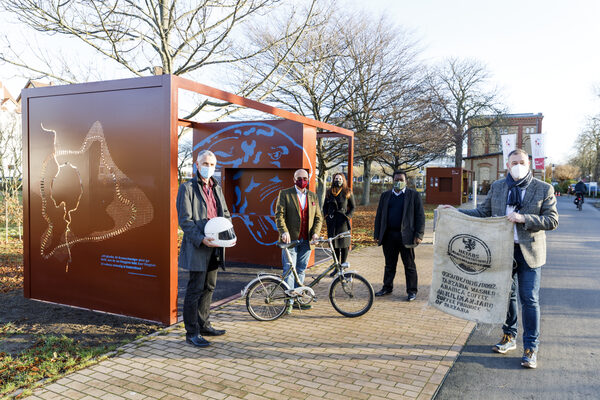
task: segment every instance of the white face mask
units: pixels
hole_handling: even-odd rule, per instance
[[[213,176],[213,175],[215,171],[215,166],[210,167],[208,166],[201,166],[200,169],[200,174],[204,179],[208,179]]]
[[[529,171],[529,168],[525,165],[521,164],[517,164],[513,166],[512,166],[510,170],[510,172],[514,180],[519,180],[525,177]]]

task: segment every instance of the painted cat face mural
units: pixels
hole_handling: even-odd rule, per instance
[[[274,219],[276,199],[280,190],[291,186],[291,181],[279,170],[288,168],[292,165],[298,165],[298,154],[302,155],[304,165],[308,165],[309,178],[314,172],[314,167],[305,149],[292,136],[273,124],[265,122],[244,122],[230,125],[211,134],[194,145],[194,153],[206,149],[211,150],[218,158],[218,167],[234,168],[239,169],[232,177],[235,201],[231,205],[232,217],[241,220],[256,242],[263,245],[270,245],[276,243],[279,237]]]

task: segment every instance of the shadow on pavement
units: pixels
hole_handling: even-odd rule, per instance
[[[280,275],[283,269],[264,265],[233,262],[226,262],[225,271],[219,269],[216,288],[213,297],[213,303],[226,299],[232,296],[239,295],[246,284],[256,277],[259,272],[267,272],[276,275]],[[188,278],[188,271],[179,268],[178,273],[178,319],[181,319],[183,308],[183,301]],[[315,251],[315,266],[330,259],[329,255],[317,248]]]

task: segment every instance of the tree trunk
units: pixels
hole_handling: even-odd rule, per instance
[[[9,238],[8,231],[9,225],[8,206],[8,193],[5,193],[4,197],[5,205],[5,243],[8,244],[8,236]]]
[[[360,205],[369,205],[370,201],[371,177],[371,166],[372,160],[363,160],[363,164],[364,168],[363,173],[363,192]]]
[[[455,167],[460,168],[462,167],[462,160],[463,144],[463,140],[461,135],[460,140],[457,136],[455,142]]]
[[[323,172],[323,176],[322,177],[320,172],[318,176],[317,175],[317,180],[316,184],[317,184],[316,192],[318,199],[320,208],[322,209],[324,202],[325,197],[327,188],[326,177],[327,179],[327,172]]]

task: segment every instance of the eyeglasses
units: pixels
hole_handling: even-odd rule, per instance
[[[296,180],[308,181],[308,177],[297,177]]]

